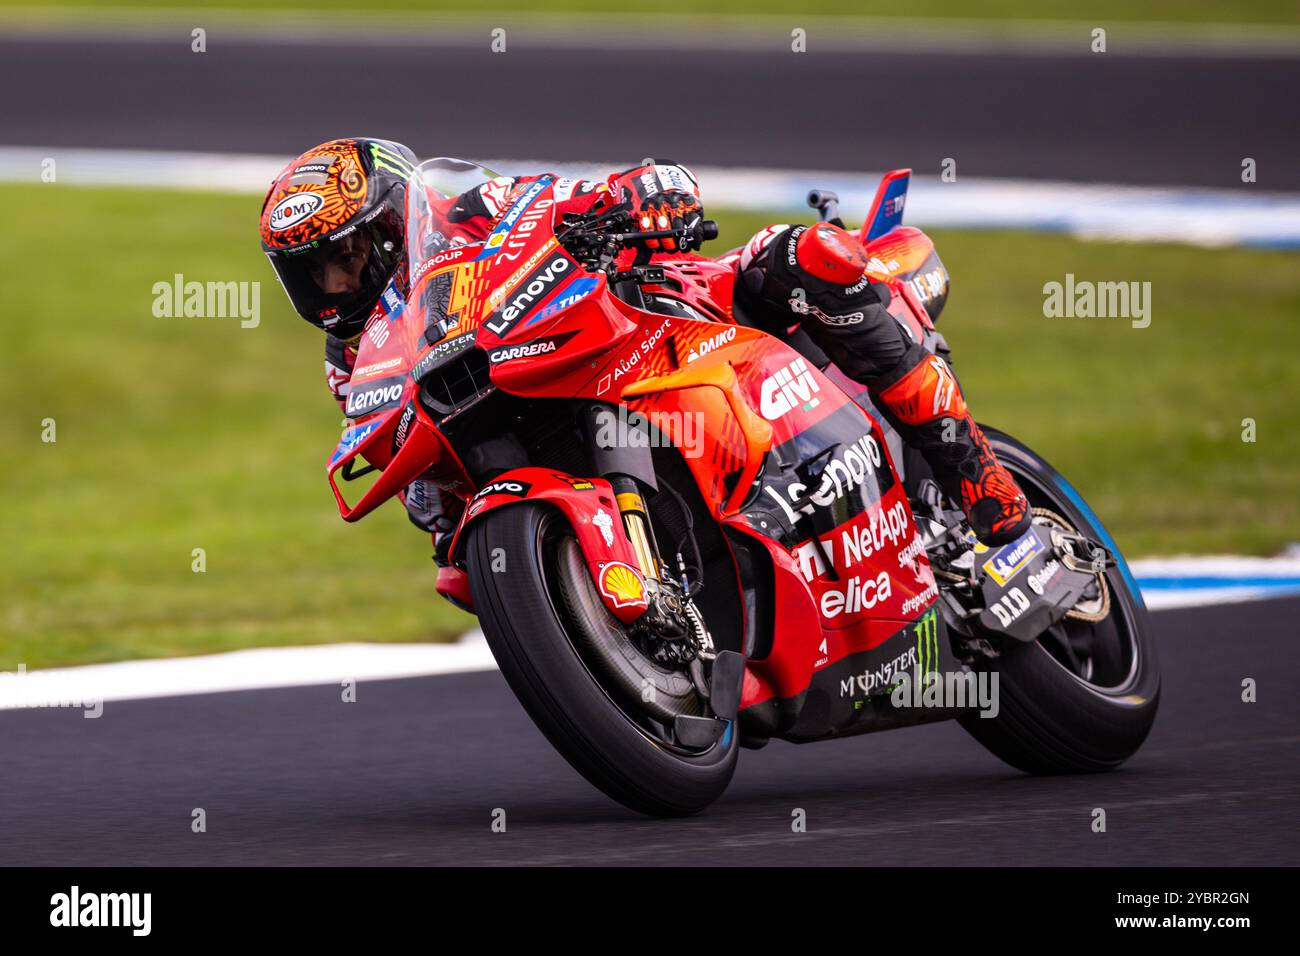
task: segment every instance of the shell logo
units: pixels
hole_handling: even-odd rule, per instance
[[[647,604],[643,582],[639,574],[629,566],[620,562],[611,562],[603,568],[600,578],[600,591],[613,602],[615,607],[642,606]]]

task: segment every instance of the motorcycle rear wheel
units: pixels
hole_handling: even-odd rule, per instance
[[[999,710],[996,717],[986,718],[973,713],[960,718],[961,725],[993,754],[1017,769],[1037,775],[1103,771],[1116,768],[1136,752],[1150,732],[1158,708],[1160,685],[1158,655],[1149,616],[1133,581],[1122,563],[1104,572],[1111,599],[1108,617],[1094,624],[1067,620],[1029,645],[1007,639],[999,657],[978,667],[999,674]],[[1012,472],[1034,507],[1046,508],[1067,519],[1077,531],[1098,541],[1118,556],[1118,551],[1097,517],[1068,482],[1033,451],[1004,433],[985,427],[984,431],[1001,462]]]
[[[730,725],[719,740],[702,751],[675,745],[664,709],[699,716],[706,706],[663,668],[636,662],[655,678],[659,710],[654,714],[628,693],[612,648],[622,655],[639,653],[626,637],[624,626],[603,607],[580,556],[572,529],[558,512],[543,504],[526,501],[490,512],[470,528],[467,550],[469,577],[480,625],[505,678],[530,717],[560,754],[591,783],[622,805],[651,816],[672,817],[697,813],[722,796],[735,770],[739,736]]]

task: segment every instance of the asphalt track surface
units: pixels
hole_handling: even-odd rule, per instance
[[[461,44],[321,41],[290,44],[209,34],[206,54],[191,53],[188,32],[165,40],[0,36],[0,145],[153,148],[295,154],[317,142],[341,135],[378,134],[408,142],[420,155],[635,162],[648,154],[699,164],[863,171],[908,165],[934,175],[948,157],[961,175],[1239,188],[1242,158],[1257,160],[1260,190],[1300,190],[1300,57],[1199,57],[1184,55],[1049,55],[1021,52],[854,51],[790,53],[786,44],[765,50],[545,48],[516,43],[504,55]]]
[[[951,722],[799,747],[775,741],[762,751],[742,751],[737,775],[723,799],[698,817],[673,822],[642,818],[611,802],[571,770],[530,723],[496,671],[360,684],[356,703],[343,703],[335,685],[106,704],[97,721],[70,710],[0,712],[0,864],[117,865],[710,864],[979,865],[1300,865],[1300,712],[1295,705],[1300,663],[1294,644],[1300,599],[1160,612],[1155,618],[1165,674],[1161,711],[1149,741],[1123,769],[1103,775],[1035,779],[1007,769]],[[1241,680],[1258,681],[1258,703],[1241,702]],[[496,807],[506,811],[507,832],[493,834],[489,823]],[[807,811],[807,833],[790,832],[795,807]],[[191,833],[191,812],[206,810],[207,833]],[[1092,832],[1092,810],[1107,810],[1107,832]]]

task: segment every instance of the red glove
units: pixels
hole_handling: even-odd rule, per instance
[[[681,228],[703,216],[696,179],[688,169],[680,165],[652,160],[643,165],[610,177],[609,182],[615,191],[618,201],[628,203],[642,231],[661,231]],[[688,246],[683,239],[648,239],[644,244],[652,250],[682,251]]]

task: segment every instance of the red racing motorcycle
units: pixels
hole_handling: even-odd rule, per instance
[[[545,178],[520,186],[484,241],[456,244],[451,200],[496,175],[470,162],[437,158],[418,167],[408,185],[409,293],[392,288],[362,337],[349,407],[358,411],[329,460],[327,473],[343,518],[356,521],[421,477],[463,504],[438,591],[476,614],[501,670],[526,711],[559,752],[595,786],[632,809],[664,817],[698,812],[723,794],[742,747],[761,748],[772,738],[803,743],[952,718],[1010,765],[1035,774],[1116,768],[1140,747],[1155,717],[1160,679],[1151,628],[1137,586],[1115,544],[1075,488],[1031,450],[998,430],[983,430],[1034,506],[1033,528],[1011,545],[986,549],[862,387],[842,374],[800,332],[783,341],[747,325],[732,301],[735,255],[630,256],[647,238],[683,238],[695,246],[716,236],[716,224],[699,220],[679,231],[640,232],[619,212],[556,217],[553,206],[574,188],[571,180]],[[871,257],[868,274],[892,289],[890,311],[913,338],[948,358],[948,346],[934,326],[948,296],[949,276],[925,233],[901,224],[910,170],[887,173],[859,235]],[[376,475],[354,505],[347,504],[339,483]],[[835,196],[815,191],[808,198],[825,220],[837,217]]]

